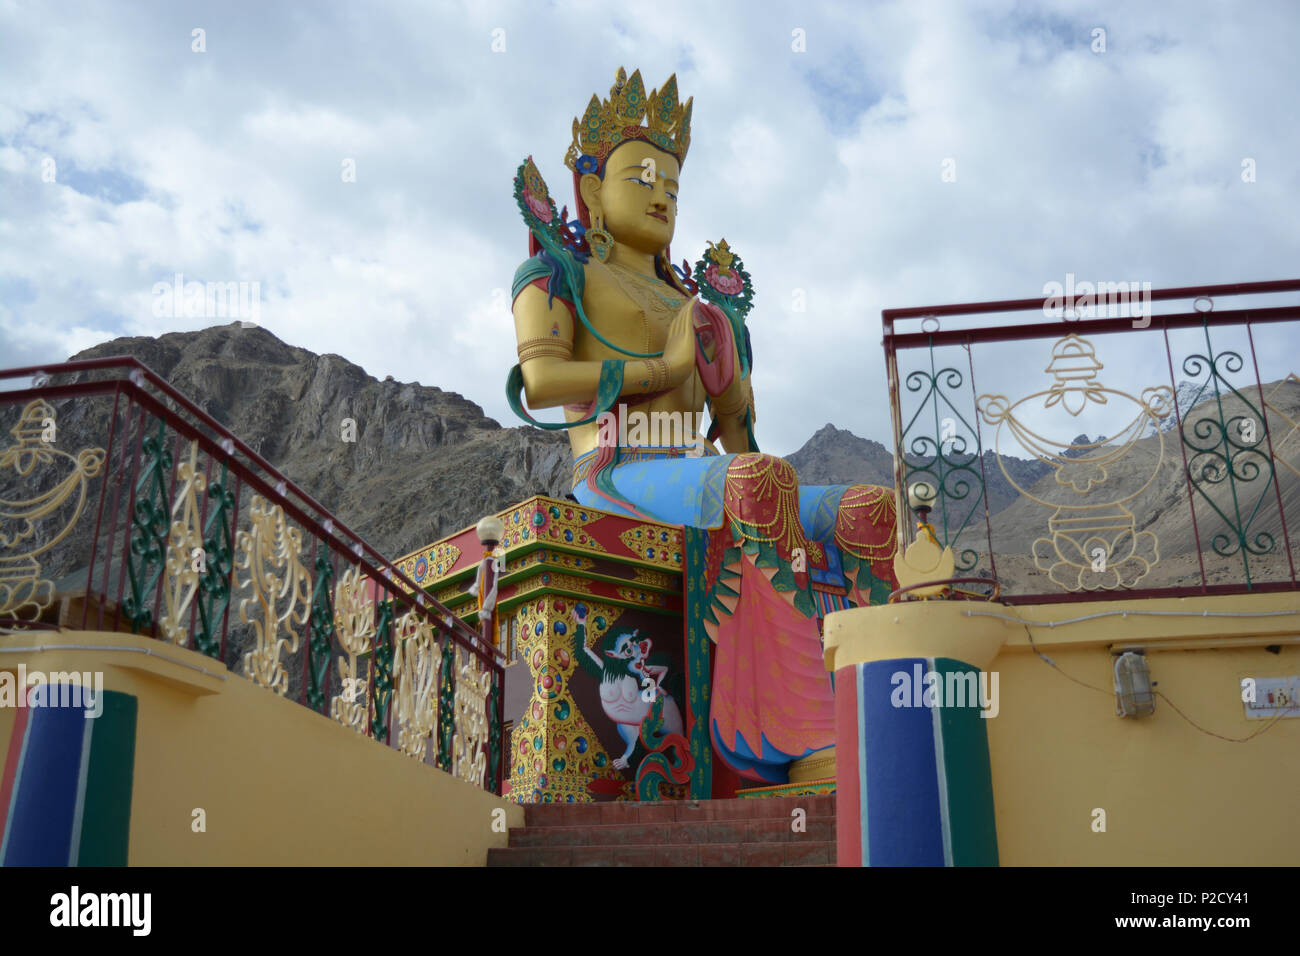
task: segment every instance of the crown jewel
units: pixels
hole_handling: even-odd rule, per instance
[[[653,91],[647,96],[639,70],[628,77],[624,68],[620,67],[608,99],[603,101],[594,93],[583,116],[573,121],[574,138],[566,155],[565,164],[577,173],[595,172],[613,150],[622,143],[633,140],[645,140],[675,156],[679,162],[684,162],[690,139],[690,122],[693,99],[681,105],[674,73],[660,89]]]

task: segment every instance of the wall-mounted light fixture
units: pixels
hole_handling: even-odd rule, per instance
[[[1117,653],[1114,662],[1114,675],[1117,715],[1127,717],[1145,716],[1154,713],[1155,699],[1147,660],[1142,650]]]

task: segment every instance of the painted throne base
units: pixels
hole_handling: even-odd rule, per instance
[[[836,768],[835,745],[795,761],[789,767],[789,783],[794,784],[805,784],[812,781],[823,781],[829,779],[833,780],[836,775]]]
[[[768,786],[752,787],[736,790],[736,796],[752,798],[802,796],[807,795],[832,794],[836,789],[836,772],[835,745],[793,762],[789,768],[789,778],[787,783]]]

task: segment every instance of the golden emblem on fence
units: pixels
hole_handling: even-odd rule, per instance
[[[1103,367],[1091,342],[1071,333],[1055,342],[1047,371],[1055,380],[1050,387],[1012,402],[1004,395],[980,395],[976,406],[984,421],[996,427],[994,450],[1004,477],[1022,496],[1053,511],[1047,522],[1049,535],[1036,539],[1031,547],[1035,565],[1063,588],[1071,591],[1130,588],[1159,562],[1158,540],[1152,531],[1137,531],[1135,517],[1127,506],[1153,483],[1164,461],[1164,435],[1158,423],[1173,412],[1173,392],[1167,385],[1145,389],[1139,397],[1106,386],[1096,377]],[[1043,422],[1076,434],[1087,421],[1084,412],[1102,410],[1113,413],[1126,405],[1134,406],[1133,416],[1112,437],[1076,443],[1045,437]],[[1019,486],[1007,469],[1002,456],[1012,454],[1012,442],[1015,451],[1026,450],[1053,469],[1054,480],[1042,479],[1030,489]],[[1136,442],[1153,430],[1158,443],[1158,455],[1127,470],[1123,480],[1113,480],[1117,467],[1131,452]]]
[[[54,481],[49,489],[30,498],[0,498],[0,617],[36,621],[53,600],[53,581],[41,578],[41,565],[35,556],[47,552],[67,536],[80,518],[87,500],[87,480],[100,474],[106,457],[103,448],[84,449],[74,456],[53,447],[57,434],[54,408],[40,398],[26,404],[15,427],[9,431],[18,441],[0,450],[0,472],[11,468],[28,487]],[[60,479],[55,469],[68,467],[60,459],[72,464],[68,475]],[[61,518],[58,513],[69,503],[73,503],[72,515]]]

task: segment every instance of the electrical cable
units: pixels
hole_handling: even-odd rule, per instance
[[[987,617],[1028,626],[1053,628],[1097,619],[1118,616],[1126,619],[1129,615],[1138,616],[1184,617],[1217,618],[1261,618],[1300,615],[1300,609],[1260,612],[1222,612],[1204,611],[1198,612],[1143,610],[1130,610],[1108,611],[1060,621],[1037,622],[1024,620],[1018,617],[987,612],[971,611],[962,611],[964,617]]]
[[[1244,737],[1238,738],[1225,736],[1202,727],[1185,714],[1163,691],[1153,690],[1153,694],[1165,700],[1174,711],[1196,730],[1211,737],[1234,743],[1244,743],[1264,733],[1273,727],[1276,723],[1290,712],[1300,709],[1300,703],[1293,702],[1290,706],[1274,715],[1264,726]],[[1066,678],[1089,689],[1111,696],[1115,693],[1088,683],[1078,679],[1067,673],[1054,661],[1038,650],[1026,624],[1025,629],[1031,647],[1036,655]]]

